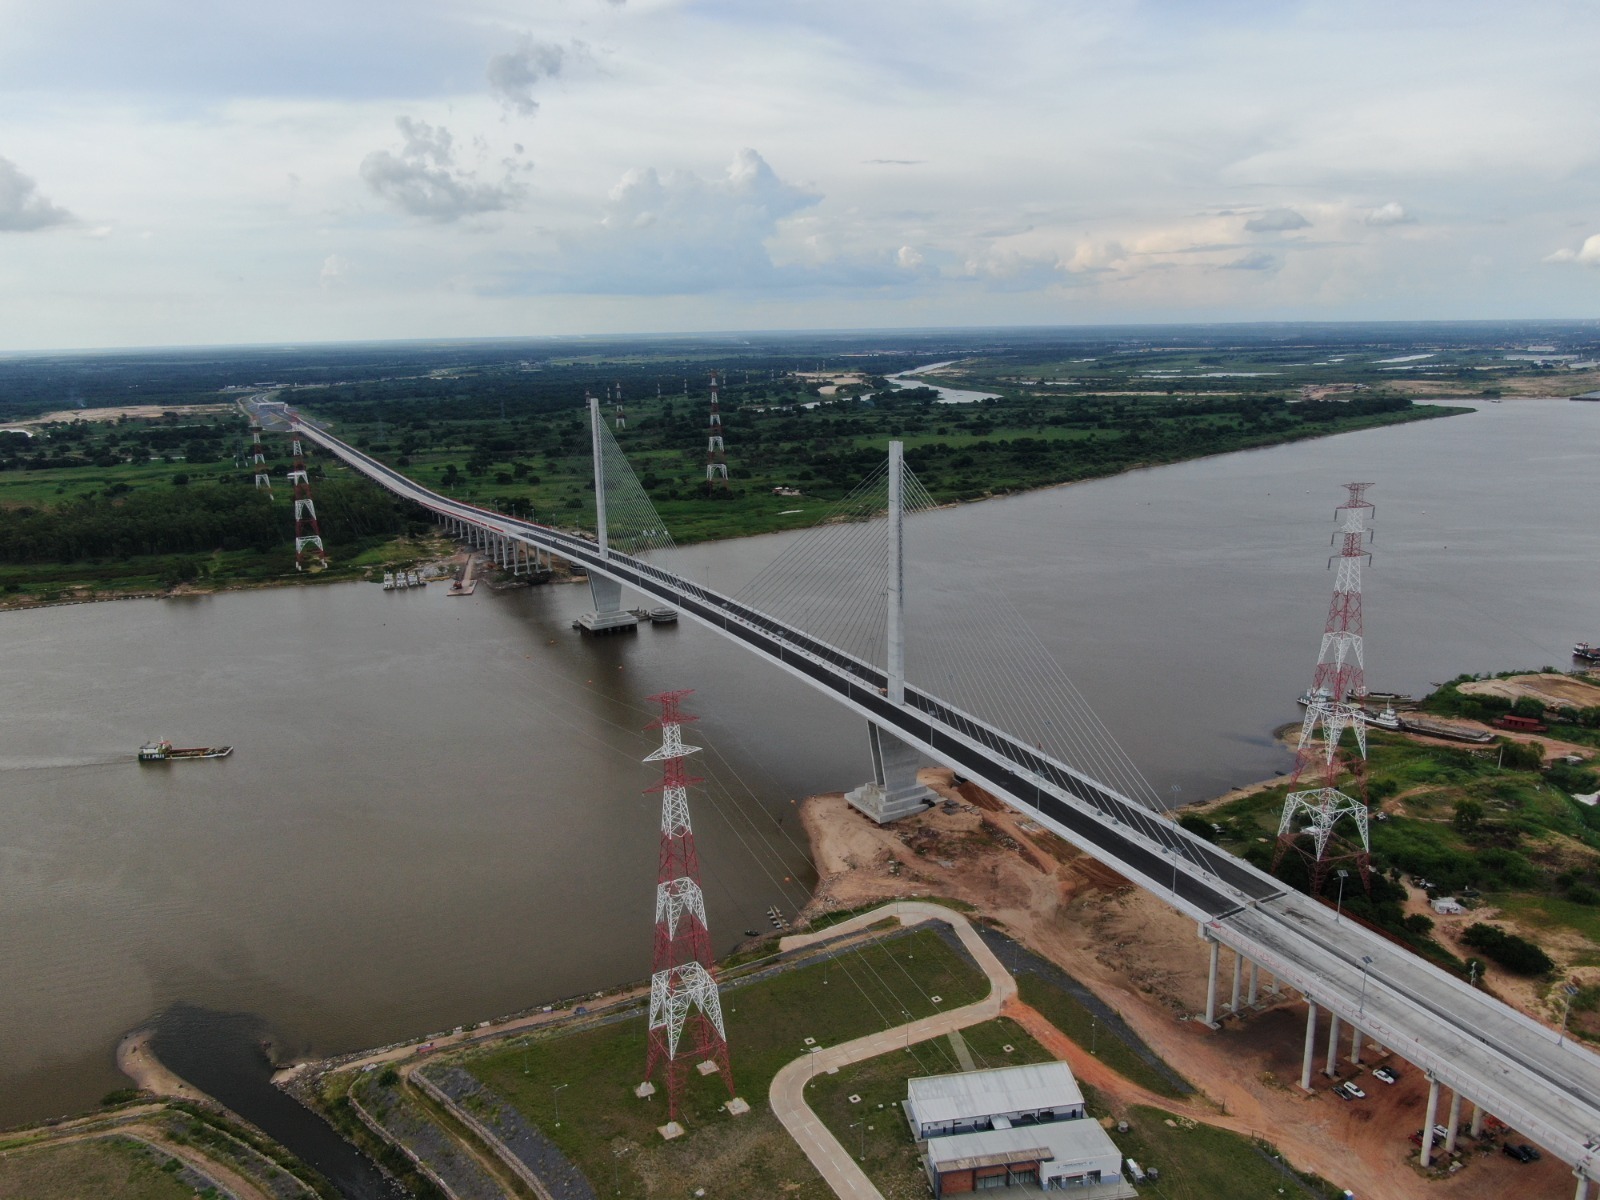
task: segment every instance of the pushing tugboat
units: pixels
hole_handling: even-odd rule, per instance
[[[141,745],[138,754],[138,761],[142,763],[157,763],[179,760],[224,758],[232,754],[233,746],[185,748],[175,748],[170,741],[163,739]]]

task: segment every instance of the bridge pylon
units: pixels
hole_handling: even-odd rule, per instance
[[[622,608],[620,582],[591,570],[589,574],[589,586],[594,608],[578,617],[578,625],[584,632],[595,635],[631,632],[637,630],[638,616]],[[602,434],[604,427],[599,398],[585,392],[590,417],[596,512],[596,539],[601,559],[609,558],[606,481]]]
[[[880,825],[923,810],[933,801],[934,794],[917,780],[921,755],[875,722],[869,721],[868,732],[873,778],[847,794],[848,802]],[[885,699],[897,708],[905,705],[904,566],[904,464],[903,441],[890,441],[886,532],[889,543],[889,571],[887,593],[886,638],[887,651]]]

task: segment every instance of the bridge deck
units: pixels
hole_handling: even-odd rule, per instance
[[[1287,893],[1270,875],[1167,822],[1156,822],[1146,808],[925,692],[908,687],[905,706],[889,703],[883,671],[715,591],[650,564],[551,528],[498,514],[433,493],[312,425],[297,421],[295,428],[376,482],[431,512],[548,550],[672,606],[799,677],[933,757],[969,775],[1073,844],[1198,920],[1204,936],[1226,945],[1432,1074],[1586,1173],[1600,1138],[1600,1058],[1514,1010],[1298,893]]]

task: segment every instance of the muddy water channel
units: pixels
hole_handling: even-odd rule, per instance
[[[439,587],[387,594],[368,584],[0,613],[0,1124],[83,1108],[120,1083],[111,1054],[120,1034],[172,1006],[249,1015],[282,1052],[331,1053],[466,1024],[647,974],[657,839],[646,694],[693,686],[698,771],[708,782],[692,799],[713,929],[720,951],[803,900],[810,880],[793,800],[861,781],[867,766],[861,730],[827,700],[688,622],[610,640],[582,641],[569,625],[588,599],[580,586],[448,598]],[[1600,637],[1600,405],[1525,400],[1444,420],[1190,463],[927,516],[917,535],[924,592],[971,608],[1000,593],[1044,640],[1160,795],[1199,800],[1287,765],[1269,732],[1298,714],[1292,700],[1308,683],[1333,579],[1324,565],[1340,483],[1372,479],[1379,532],[1366,590],[1369,684],[1414,691],[1458,673],[1567,663],[1572,641]],[[680,565],[728,591],[772,559],[781,537],[680,551]],[[138,766],[135,748],[157,735],[181,745],[234,744],[228,760]],[[913,597],[909,654],[940,635],[937,603],[920,617]]]

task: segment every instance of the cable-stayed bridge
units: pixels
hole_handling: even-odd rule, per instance
[[[1364,1041],[1377,1042],[1425,1071],[1431,1083],[1422,1154],[1429,1157],[1443,1089],[1450,1093],[1448,1142],[1453,1146],[1465,1102],[1476,1132],[1490,1113],[1574,1166],[1579,1200],[1600,1171],[1600,1057],[1185,830],[1160,813],[1148,786],[1106,750],[1061,754],[906,679],[904,516],[931,503],[893,445],[881,479],[884,501],[836,513],[833,561],[808,567],[838,576],[846,586],[820,621],[841,633],[860,625],[860,614],[878,612],[883,666],[839,637],[810,633],[788,612],[789,568],[778,563],[733,597],[650,562],[650,554],[672,544],[595,406],[591,406],[598,536],[595,540],[491,511],[432,492],[293,413],[293,430],[506,562],[553,554],[588,569],[595,608],[583,624],[597,633],[627,624],[620,597],[624,586],[686,615],[817,689],[867,720],[878,778],[858,806],[887,819],[914,794],[914,764],[919,754],[967,775],[1031,818],[1192,918],[1210,951],[1206,1023],[1254,1004],[1264,975],[1306,998],[1307,1018],[1301,1085],[1308,1088],[1324,1051],[1318,1011],[1327,1016],[1324,1071],[1330,1076],[1342,1052],[1356,1058]],[[1230,951],[1231,989],[1218,996],[1223,949]],[[821,534],[792,548],[800,562],[821,543]]]

